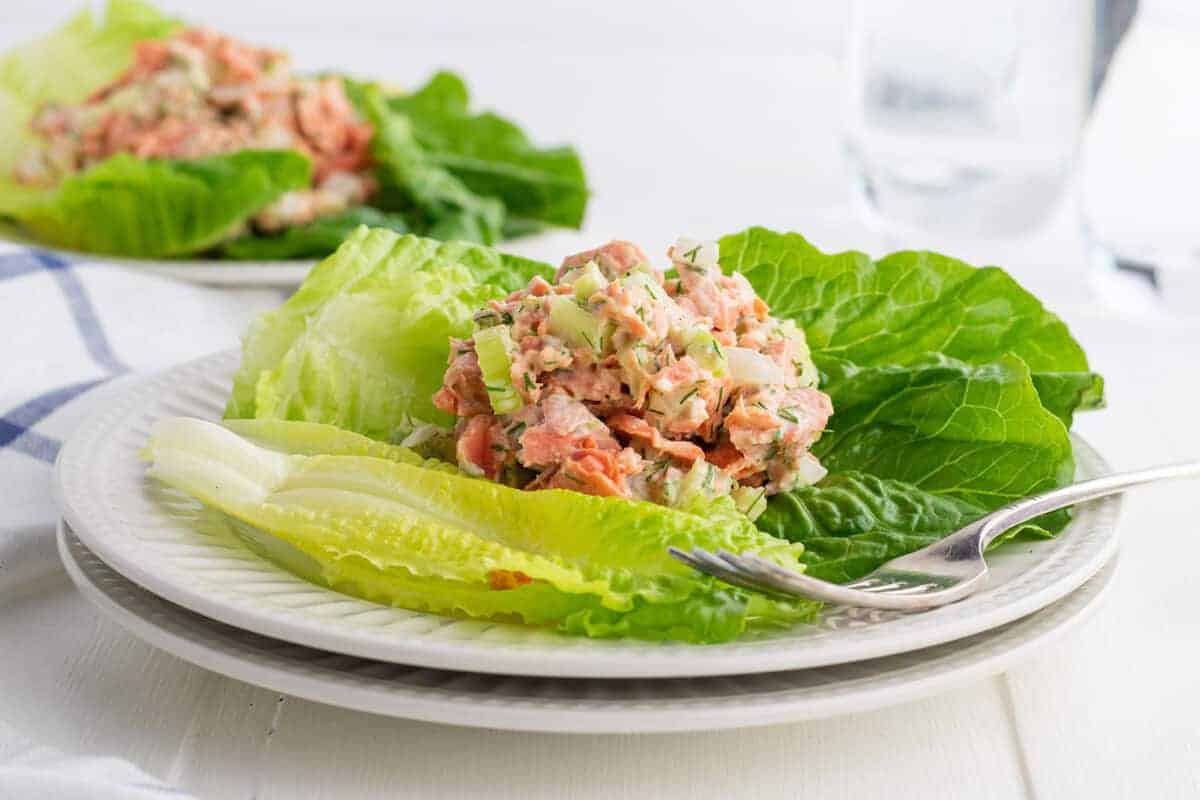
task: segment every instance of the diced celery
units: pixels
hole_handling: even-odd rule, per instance
[[[550,332],[577,347],[589,347],[597,354],[603,353],[605,339],[605,326],[602,320],[579,305],[575,299],[562,295],[551,298],[548,326]]]
[[[730,493],[732,481],[728,475],[712,464],[702,459],[695,462],[681,480],[677,497],[674,502],[678,505],[686,505],[694,501],[698,498],[715,498]]]
[[[714,377],[720,378],[726,374],[728,367],[728,360],[725,351],[710,332],[700,329],[694,329],[686,335],[686,351],[702,368],[710,371]]]
[[[589,261],[578,273],[573,281],[575,298],[586,300],[595,294],[604,291],[609,283],[594,261]]]
[[[765,510],[767,505],[765,488],[760,487],[739,486],[732,491],[732,497],[737,508],[753,521]]]
[[[474,336],[475,347],[486,390],[493,410],[498,414],[512,413],[523,407],[523,400],[513,385],[511,377],[513,343],[508,328],[502,324],[477,331]]]

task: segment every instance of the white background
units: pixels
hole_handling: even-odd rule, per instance
[[[92,613],[61,580],[5,606],[0,618],[0,715],[30,736],[71,751],[119,754],[206,797],[691,797],[1194,797],[1200,794],[1200,681],[1196,671],[1200,625],[1193,574],[1200,563],[1195,486],[1149,489],[1129,500],[1121,568],[1106,606],[1087,627],[1012,673],[933,699],[843,719],[741,732],[655,737],[562,737],[459,730],[345,712],[275,695],[206,673],[141,645]],[[550,255],[616,236],[633,239],[657,254],[679,233],[713,236],[754,223],[803,231],[825,248],[855,247],[878,252],[885,244],[856,222],[841,162],[838,122],[842,90],[838,57],[847,21],[838,3],[555,2],[340,2],[315,4],[218,1],[162,5],[196,20],[291,50],[302,68],[335,67],[412,86],[443,64],[465,73],[479,103],[519,119],[539,142],[575,142],[583,151],[595,193],[585,233],[556,235],[539,244]],[[954,252],[1007,266],[1065,316],[1109,383],[1110,409],[1082,418],[1078,426],[1120,468],[1200,455],[1200,427],[1196,423],[1200,337],[1193,325],[1111,315],[1089,292],[1077,217],[1068,203],[1045,230],[1020,242],[960,243]],[[74,6],[0,0],[0,48],[50,26]],[[234,309],[207,350],[229,345],[254,308]]]

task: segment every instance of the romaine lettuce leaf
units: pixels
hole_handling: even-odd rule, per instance
[[[226,411],[226,417],[290,419],[330,423],[379,439],[393,438],[411,419],[439,423],[451,423],[449,417],[432,406],[431,397],[441,384],[449,354],[449,338],[470,336],[472,314],[487,301],[525,285],[533,275],[553,272],[550,266],[463,242],[445,243],[363,227],[354,232],[334,255],[315,267],[299,290],[281,307],[262,316],[252,325],[243,342],[243,357]]]
[[[936,354],[906,365],[864,366],[814,353],[814,359],[823,375],[822,387],[833,399],[835,414],[814,451],[830,471],[856,470],[880,477],[905,481],[923,489],[954,496],[989,509],[1069,481],[1073,474],[1073,458],[1068,433],[1060,420],[1043,407],[1024,361],[1007,353],[992,363],[974,366]]]
[[[447,169],[473,191],[484,196],[498,198],[504,203],[508,216],[530,223],[535,222],[579,229],[586,209],[588,192],[581,160],[571,147],[536,148],[514,123],[493,113],[470,114],[468,88],[458,75],[443,71],[434,75],[425,86],[410,94],[394,96],[387,101],[390,109],[405,116],[410,121],[415,138],[434,163]]]
[[[1012,500],[1071,481],[1074,467],[1067,427],[1075,410],[1101,405],[1103,381],[1090,371],[1082,350],[1064,324],[999,268],[977,269],[955,259],[924,252],[897,253],[875,262],[861,253],[823,254],[800,236],[756,228],[721,239],[721,266],[744,273],[775,314],[803,326],[825,391],[831,395],[835,412],[828,431],[813,449],[832,472],[820,485],[773,497],[759,523],[768,531],[811,546],[806,559],[816,575],[851,578]],[[1043,517],[1019,531],[1031,535],[1051,535],[1069,519],[1065,511]],[[822,524],[814,524],[816,508],[828,511]]]
[[[13,212],[24,228],[42,241],[67,249],[141,257],[176,257],[208,249],[231,235],[253,214],[287,191],[306,187],[310,180],[310,162],[296,151],[246,151],[188,161],[166,160],[144,160],[121,153],[61,182],[57,187]]]
[[[178,27],[178,23],[138,0],[109,0],[103,20],[97,23],[90,10],[85,9],[57,30],[0,55],[0,215],[12,212],[35,199],[40,192],[15,184],[11,177],[17,158],[33,140],[27,124],[39,106],[48,101],[67,103],[81,102],[96,89],[119,75],[132,62],[134,42],[166,36]]]
[[[278,431],[289,423],[273,423],[275,430],[258,438],[272,440],[278,449],[260,447],[213,423],[176,417],[156,423],[147,448],[151,475],[240,520],[284,540],[320,564],[326,584],[380,602],[442,613],[511,618],[591,636],[629,635],[643,638],[711,642],[733,639],[750,624],[787,623],[812,619],[817,603],[774,600],[713,581],[678,564],[667,553],[668,546],[749,551],[794,569],[802,548],[760,532],[742,516],[727,509],[702,515],[645,503],[553,490],[533,493],[417,465],[417,456],[395,448],[377,455],[306,455],[331,444],[334,452],[343,453],[367,446],[336,435],[312,437],[312,425],[292,435]],[[495,573],[518,573],[533,581],[509,590],[492,589]]]
[[[803,327],[814,353],[860,365],[905,364],[935,353],[973,365],[989,364],[1007,352],[1020,358],[1028,365],[1045,405],[1069,426],[1074,410],[1100,407],[1103,401],[1103,379],[1090,371],[1084,352],[1064,323],[999,267],[978,268],[949,257],[929,252],[897,252],[875,262],[863,253],[824,254],[796,233],[779,233],[763,228],[752,228],[720,239],[721,267],[744,273],[775,315],[792,319]]]
[[[305,225],[289,228],[276,235],[250,234],[221,245],[220,254],[231,259],[250,260],[274,260],[312,258],[322,258],[332,253],[360,225],[391,230],[400,233],[408,233],[408,224],[402,215],[385,213],[369,206],[358,206],[337,214],[319,218]]]
[[[479,195],[448,170],[435,162],[417,141],[411,120],[407,116],[391,112],[378,86],[364,85],[360,95],[360,107],[375,129],[371,149],[380,186],[373,203],[386,210],[402,213],[416,232],[438,239],[470,241],[491,244],[501,240],[506,208],[498,198]]]

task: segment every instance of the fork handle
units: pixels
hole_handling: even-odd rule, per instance
[[[987,546],[998,536],[1016,525],[1046,513],[1085,501],[1116,494],[1137,486],[1154,482],[1192,478],[1200,478],[1200,461],[1194,460],[1129,472],[1114,474],[1074,484],[1019,500],[988,515],[980,531],[983,547]]]

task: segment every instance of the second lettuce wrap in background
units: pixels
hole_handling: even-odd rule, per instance
[[[281,259],[326,256],[360,223],[434,237],[492,243],[552,226],[579,228],[589,198],[582,163],[571,147],[536,147],[514,123],[492,113],[472,114],[465,82],[453,73],[440,72],[414,92],[402,94],[341,76],[305,76],[289,72],[287,54],[246,45],[206,29],[191,28],[136,0],[111,0],[101,22],[85,10],[56,31],[0,56],[0,216],[16,236],[67,249],[143,258],[206,257]]]

